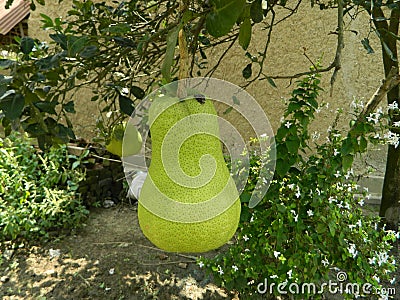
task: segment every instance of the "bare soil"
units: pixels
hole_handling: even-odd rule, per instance
[[[136,206],[121,204],[115,207],[107,209],[99,208],[92,210],[85,226],[78,231],[42,245],[37,245],[3,253],[6,258],[0,266],[0,299],[6,300],[29,299],[163,299],[239,299],[234,295],[229,293],[213,284],[211,277],[205,274],[195,262],[195,256],[163,252],[152,245],[143,235],[138,224]],[[216,250],[205,255],[216,255]]]

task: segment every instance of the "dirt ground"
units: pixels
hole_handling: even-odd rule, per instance
[[[6,300],[29,299],[58,299],[167,299],[237,299],[235,296],[212,284],[210,276],[205,274],[195,262],[195,256],[169,253],[164,252],[154,247],[142,234],[138,224],[136,206],[127,204],[121,204],[115,207],[106,209],[100,208],[92,210],[85,226],[78,231],[43,245],[39,245],[2,254],[7,257],[0,266],[0,299]],[[215,251],[206,254],[216,255]]]

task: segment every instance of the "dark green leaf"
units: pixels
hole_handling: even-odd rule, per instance
[[[127,33],[130,32],[131,28],[129,24],[127,23],[119,23],[117,24],[113,24],[108,27],[103,29],[102,32],[106,32],[118,34],[122,35]]]
[[[276,162],[276,171],[278,175],[282,177],[286,175],[291,166],[287,161],[282,159],[278,159]]]
[[[31,53],[34,47],[34,40],[32,38],[28,37],[22,37],[21,41],[20,46],[21,51],[25,54],[27,54]]]
[[[367,51],[368,54],[370,54],[374,53],[374,51],[370,45],[369,40],[368,38],[363,38],[365,39],[361,40],[361,42],[364,47]]]
[[[76,36],[69,36],[68,39],[68,52],[69,56],[74,57],[82,51],[85,47],[88,42],[88,38],[85,36],[78,37]]]
[[[33,104],[42,112],[46,112],[47,113],[56,115],[57,114],[55,110],[55,103],[48,102],[44,101],[40,101]]]
[[[252,75],[252,63],[250,63],[243,69],[242,74],[242,76],[246,79],[250,78]]]
[[[56,34],[50,34],[49,37],[55,41],[63,50],[68,50],[68,45],[67,38],[64,34],[58,33]]]
[[[81,57],[86,58],[91,58],[95,56],[96,56],[98,48],[94,45],[90,45],[85,47],[84,47],[82,51],[79,53]]]
[[[342,156],[342,164],[343,168],[345,171],[351,168],[353,161],[353,155],[349,154],[348,155]]]
[[[262,0],[254,0],[252,4],[250,10],[250,14],[253,21],[253,22],[257,23],[261,22],[264,18],[262,7]]]
[[[125,96],[121,95],[119,95],[119,102],[120,110],[124,113],[129,116],[131,116],[135,109],[133,101],[129,98]]]
[[[5,97],[1,97],[0,104],[0,109],[4,111],[5,117],[11,120],[18,119],[16,118],[20,117],[24,108],[25,102],[24,96],[20,94],[10,94]]]
[[[240,27],[239,34],[239,43],[241,47],[245,50],[247,49],[250,43],[252,31],[252,28],[251,23],[249,18],[245,18]]]
[[[368,143],[367,139],[363,136],[361,136],[360,139],[359,146],[359,150],[360,152],[364,152],[367,148]]]
[[[74,113],[76,112],[74,106],[74,101],[69,101],[69,102],[64,105],[63,104],[63,108],[66,112],[70,113]]]
[[[396,58],[391,50],[387,44],[388,43],[386,43],[383,41],[381,41],[381,42],[386,53],[391,59],[391,60],[396,62],[397,60],[397,58]]]
[[[286,145],[289,153],[294,154],[296,154],[300,145],[300,141],[297,136],[292,136],[286,141]]]
[[[212,6],[211,12],[207,15],[206,20],[206,26],[207,30],[212,36],[216,37],[220,37],[226,34],[231,30],[241,13],[245,4],[245,0],[210,0],[210,3]]]
[[[176,45],[177,43],[178,34],[181,26],[177,26],[169,31],[167,38],[167,47],[165,56],[161,71],[162,74],[167,83],[171,82],[171,68],[173,63]]]
[[[230,113],[233,109],[233,107],[228,107],[223,113],[224,115]]]
[[[273,79],[267,76],[266,77],[266,78],[269,84],[275,88],[277,88],[277,87]]]
[[[145,91],[141,88],[137,86],[132,86],[131,88],[131,92],[135,97],[139,99],[143,99],[145,96]]]

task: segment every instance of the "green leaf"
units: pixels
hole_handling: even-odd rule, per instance
[[[7,59],[0,59],[0,69],[6,69],[15,64],[15,61]]]
[[[244,0],[210,0],[210,3],[212,6],[211,12],[207,15],[206,20],[206,28],[209,33],[210,34],[215,37],[220,37],[226,34],[231,30],[238,18],[241,14],[246,1]]]
[[[16,119],[21,116],[25,104],[25,100],[24,96],[20,94],[10,93],[5,93],[0,99],[0,108],[4,113],[6,118],[12,120]]]
[[[266,78],[269,84],[275,88],[277,88],[277,87],[273,79],[267,76],[266,77]]]
[[[397,60],[397,58],[396,58],[391,50],[387,44],[386,42],[385,44],[385,42],[381,40],[381,42],[386,53],[391,59],[392,61],[396,62]]]
[[[137,86],[132,86],[131,88],[131,92],[135,97],[139,99],[143,99],[145,96],[145,91],[141,88]]]
[[[329,229],[330,233],[332,236],[332,238],[335,234],[336,230],[336,226],[334,222],[332,221],[331,220],[328,224]]]
[[[228,107],[223,113],[224,115],[230,113],[233,109],[233,107]]]
[[[252,28],[251,23],[249,18],[246,18],[242,23],[239,30],[239,43],[241,47],[245,50],[247,49],[250,43],[252,31]]]
[[[135,109],[133,101],[129,98],[125,96],[121,95],[119,95],[119,102],[120,110],[124,113],[129,116],[131,116]]]
[[[33,104],[42,112],[46,112],[47,113],[56,115],[55,107],[54,103],[44,101],[40,101]]]
[[[242,76],[246,79],[250,78],[252,75],[252,63],[249,63],[242,71]]]
[[[162,75],[166,81],[167,83],[171,82],[171,68],[173,63],[176,45],[177,44],[178,34],[181,26],[177,26],[170,30],[168,34],[167,39],[167,47],[165,56],[163,64],[161,70]]]
[[[278,175],[282,177],[286,175],[289,170],[291,166],[287,161],[282,159],[278,159],[276,162],[276,171]]]
[[[74,101],[69,101],[69,102],[64,105],[63,104],[63,109],[67,112],[71,113],[75,113],[76,112],[74,106]]]
[[[76,36],[69,36],[67,40],[68,40],[68,52],[69,56],[74,57],[82,51],[85,47],[88,42],[88,38],[85,36],[78,37]]]
[[[342,155],[347,155],[354,152],[354,150],[352,142],[350,137],[348,137],[343,141],[342,145],[341,150]]]
[[[67,38],[64,34],[58,33],[56,34],[50,34],[49,37],[55,41],[63,50],[68,50],[68,45]]]
[[[112,24],[108,27],[101,30],[103,32],[107,32],[112,33],[119,34],[123,35],[131,31],[131,28],[129,24],[127,23],[119,23],[117,24]]]
[[[286,141],[286,145],[289,153],[293,154],[297,154],[299,146],[300,146],[300,141],[297,136],[292,136]]]
[[[360,139],[359,146],[359,150],[360,152],[364,152],[367,148],[368,143],[367,139],[363,136],[361,136]]]
[[[23,53],[27,55],[27,54],[31,53],[34,47],[34,40],[32,38],[28,37],[22,37],[20,45],[20,48]]]
[[[351,168],[351,167],[353,163],[353,155],[349,154],[347,155],[342,156],[342,164],[344,171],[346,171]]]
[[[364,47],[367,51],[368,54],[370,54],[374,53],[374,51],[370,45],[369,40],[368,38],[363,38],[365,39],[361,40],[361,42]]]
[[[85,46],[81,52],[78,54],[82,57],[85,58],[91,58],[97,55],[98,47],[94,45],[88,45],[90,46]]]
[[[260,23],[264,18],[262,7],[262,0],[254,0],[252,4],[250,10],[250,14],[253,21],[253,22],[258,23]]]
[[[233,94],[232,99],[234,104],[239,105],[240,105],[240,100],[234,95]]]

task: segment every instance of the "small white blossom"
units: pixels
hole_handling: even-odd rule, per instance
[[[250,238],[246,235],[244,235],[243,238],[245,241],[248,241],[249,239]]]
[[[290,126],[293,124],[291,122],[287,121],[284,125],[285,127],[290,128]]]
[[[271,279],[275,279],[279,277],[275,274],[276,275],[271,275],[270,277]]]
[[[338,171],[333,175],[337,178],[341,176],[341,175],[339,171]]]
[[[281,253],[278,251],[274,251],[274,253],[273,253],[275,258],[278,258]]]
[[[325,259],[320,262],[326,267],[328,264],[329,266],[329,261],[326,259]]]
[[[329,197],[328,201],[331,205],[333,202],[337,202],[337,199],[331,196],[332,197]]]
[[[364,200],[362,199],[357,203],[361,206],[365,205],[364,204]]]
[[[390,280],[390,284],[394,285],[393,284],[395,283],[396,279],[396,278],[395,276],[394,278]]]
[[[316,188],[316,191],[319,196],[321,193],[322,192],[318,189],[320,188]]]
[[[379,283],[380,283],[380,278],[376,275],[375,275],[371,277],[373,278],[373,279]]]
[[[357,226],[353,224],[349,224],[351,225],[348,225],[349,229],[351,230],[355,228]]]
[[[297,188],[296,195],[295,193],[296,198],[300,198],[301,194],[300,189],[298,186]]]
[[[335,148],[334,151],[334,156],[336,156],[341,153]]]
[[[349,253],[353,256],[354,259],[357,256],[358,252],[356,249],[356,245],[351,243],[350,244],[348,248]]]
[[[381,114],[383,114],[383,110],[381,106],[379,108],[378,106],[377,114],[383,115]]]
[[[288,185],[289,189],[294,190],[295,184],[291,183],[293,184],[290,184]]]
[[[263,10],[269,9],[268,8],[268,1],[264,0],[262,0],[261,6]]]
[[[374,265],[376,262],[376,257],[371,257],[373,258],[368,258],[368,261],[370,265]]]
[[[292,277],[292,270],[289,270],[287,273],[287,274],[289,277],[290,280]]]
[[[254,280],[250,280],[247,284],[247,285],[251,285],[254,284]]]
[[[308,216],[310,217],[314,215],[313,211],[310,209],[307,211]]]
[[[232,268],[235,272],[238,271],[239,268],[235,265],[233,265]]]
[[[362,222],[361,219],[359,219],[356,224],[359,228],[360,227],[362,226]]]
[[[112,269],[109,269],[109,274],[112,275],[115,273],[115,269],[114,268],[110,268]]]
[[[252,216],[250,220],[250,222],[251,224],[254,220],[254,216]]]
[[[224,272],[221,267],[222,266],[218,265],[218,271],[217,271],[221,276],[222,274],[223,276]]]
[[[388,110],[394,110],[398,109],[398,103],[397,102],[393,102],[388,105]]]
[[[203,268],[204,266],[204,264],[201,260],[198,264],[200,268]]]
[[[400,127],[400,121],[396,121],[398,122],[393,122],[393,126],[398,127]]]

